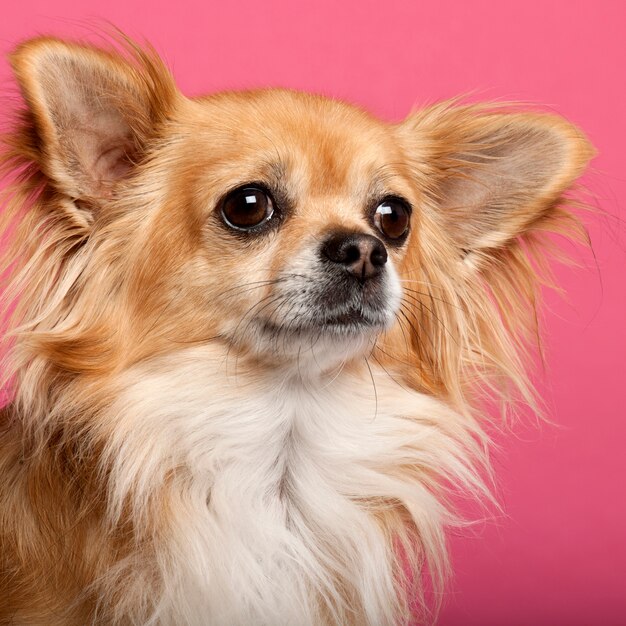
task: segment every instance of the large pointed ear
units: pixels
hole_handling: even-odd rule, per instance
[[[27,106],[25,128],[22,134],[22,149],[38,166],[56,190],[83,206],[96,205],[110,196],[117,182],[130,174],[135,163],[140,160],[152,135],[162,119],[166,118],[176,93],[171,77],[156,55],[127,42],[127,54],[111,52],[49,38],[39,38],[25,42],[15,50],[10,59]]]
[[[436,206],[437,217],[459,251],[459,255],[469,266],[478,266],[487,261],[494,250],[505,248],[513,240],[543,226],[558,209],[564,193],[581,174],[590,158],[594,155],[594,149],[580,130],[559,116],[526,112],[490,111],[480,106],[457,106],[442,104],[413,115],[400,125],[399,130],[413,167]]]

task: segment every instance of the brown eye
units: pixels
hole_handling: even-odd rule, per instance
[[[229,193],[223,201],[221,210],[224,220],[228,226],[238,230],[248,230],[258,226],[271,219],[274,213],[274,205],[271,196],[263,189],[256,187],[249,186],[237,189]]]
[[[388,238],[394,240],[400,239],[408,233],[410,215],[408,207],[402,200],[394,198],[388,198],[379,204],[374,215],[374,221],[377,228]]]

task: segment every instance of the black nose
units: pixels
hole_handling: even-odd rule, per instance
[[[378,238],[368,234],[349,232],[339,232],[331,234],[323,244],[321,250],[322,256],[333,262],[344,266],[347,271],[363,282],[380,274],[388,258],[385,246]]]

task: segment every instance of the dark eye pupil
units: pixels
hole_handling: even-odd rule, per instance
[[[273,204],[269,195],[262,189],[251,187],[246,187],[234,191],[229,194],[223,202],[222,211],[223,216],[227,224],[232,227],[240,229],[248,229],[259,225],[272,217],[274,210]]]
[[[402,202],[391,199],[381,203],[376,209],[375,220],[377,226],[382,233],[391,239],[399,239],[407,232],[409,224],[409,212]]]

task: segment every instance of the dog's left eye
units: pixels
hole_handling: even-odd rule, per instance
[[[259,226],[272,218],[274,211],[274,203],[269,193],[259,187],[247,186],[235,190],[229,193],[224,200],[221,207],[221,213],[226,224],[232,228],[239,230],[248,230]]]
[[[379,204],[374,215],[374,222],[377,228],[390,240],[402,240],[408,231],[410,220],[410,210],[406,202],[398,198],[393,197],[389,197]]]

